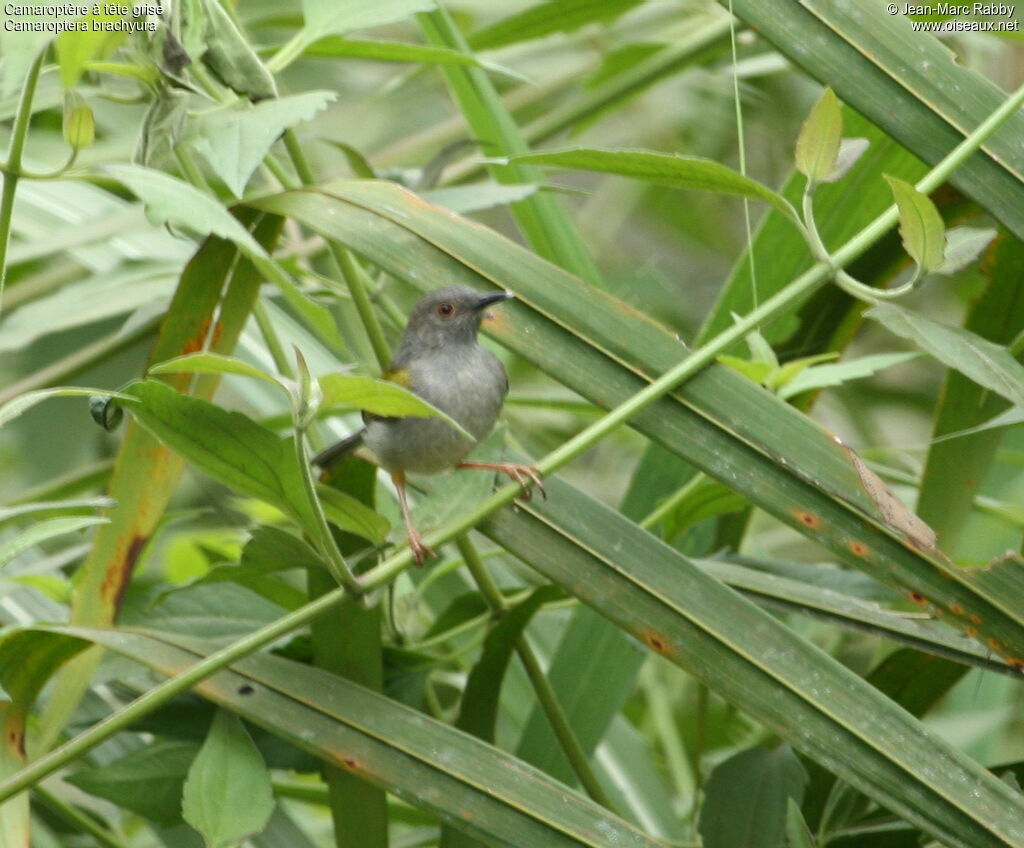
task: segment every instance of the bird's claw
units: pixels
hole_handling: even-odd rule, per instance
[[[536,486],[543,500],[547,499],[546,491],[538,471],[534,466],[510,463],[499,469],[506,474],[520,486],[522,492],[519,498],[527,501],[532,499],[531,485]]]
[[[437,558],[437,554],[424,540],[420,533],[411,527],[408,534],[408,541],[411,552],[416,565],[422,567],[427,559],[432,559]]]

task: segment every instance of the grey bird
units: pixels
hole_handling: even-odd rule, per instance
[[[439,288],[421,298],[411,313],[398,350],[383,377],[406,388],[448,415],[473,437],[469,439],[442,419],[413,417],[389,418],[363,413],[365,427],[317,455],[312,462],[326,470],[364,445],[376,461],[390,472],[396,488],[413,557],[421,566],[425,558],[437,556],[412,524],[406,490],[406,472],[433,474],[456,467],[485,469],[505,473],[518,483],[528,498],[530,482],[544,490],[538,472],[533,466],[511,463],[466,462],[465,457],[493,429],[508,390],[507,375],[499,359],[477,342],[477,334],[488,307],[515,296],[505,291],[482,294],[464,285]]]

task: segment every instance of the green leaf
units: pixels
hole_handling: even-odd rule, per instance
[[[873,354],[846,362],[806,367],[798,372],[792,379],[781,383],[779,396],[787,399],[805,391],[843,384],[852,380],[862,378],[914,358],[918,355],[910,351],[901,353]]]
[[[791,796],[787,800],[786,823],[785,830],[788,848],[815,848],[815,840],[802,815],[799,804]]]
[[[509,161],[615,174],[657,184],[679,188],[728,194],[766,202],[794,221],[798,219],[791,205],[781,196],[762,185],[713,160],[634,149],[569,148],[560,151],[512,156]]]
[[[788,745],[780,745],[772,750],[756,747],[735,754],[714,769],[705,785],[705,798],[700,817],[700,830],[705,848],[765,848],[782,844],[785,831],[788,801],[802,799],[808,775]]]
[[[930,272],[940,270],[945,260],[945,227],[941,217],[932,201],[908,182],[886,174],[886,178],[891,188],[900,214],[900,232],[905,249],[922,270]]]
[[[998,234],[998,230],[991,228],[978,228],[962,226],[952,228],[946,232],[946,240],[945,257],[941,267],[937,268],[937,273],[946,274],[952,274],[964,268],[973,262]]]
[[[327,36],[319,39],[305,48],[302,55],[314,57],[332,57],[341,56],[391,62],[403,62],[433,64],[482,65],[475,57],[451,49],[403,42],[376,40],[359,40],[336,36]],[[340,143],[331,142],[340,147]]]
[[[942,40],[914,31],[902,15],[888,15],[885,3],[837,3],[830,0],[733,0],[732,12],[798,66],[822,83],[832,85],[839,98],[924,161],[933,164],[946,155],[1005,100],[1007,93],[994,82],[964,65]],[[1020,238],[1024,238],[1024,153],[1017,141],[1024,136],[1024,114],[1012,116],[977,153],[962,163],[951,175],[950,182],[1006,224]]]
[[[501,688],[510,659],[522,635],[532,618],[545,603],[564,597],[564,593],[556,586],[543,586],[532,591],[526,599],[504,612],[497,624],[489,631],[480,657],[474,665],[467,680],[455,726],[489,742],[494,743]]]
[[[219,76],[221,80],[237,93],[259,100],[277,97],[277,89],[274,79],[218,0],[201,0],[206,29],[206,50],[202,57],[204,62]]]
[[[106,800],[165,827],[170,827],[182,822],[181,807],[182,791],[189,769],[200,747],[192,742],[172,741],[157,741],[96,768],[86,768],[63,777],[65,781],[87,793]]]
[[[305,40],[312,42],[331,34],[342,35],[348,32],[376,27],[407,19],[420,12],[425,12],[435,8],[435,0],[350,0],[344,3],[338,3],[333,0],[302,0]]]
[[[251,377],[280,387],[286,388],[278,378],[249,363],[235,357],[209,352],[197,352],[176,357],[153,365],[148,368],[148,374],[189,373],[228,374]]]
[[[8,507],[0,508],[0,525],[27,515],[53,517],[67,515],[74,515],[91,514],[98,509],[108,508],[114,505],[114,501],[110,498],[105,496],[93,496],[89,497],[58,501],[45,501],[22,503]]]
[[[526,845],[548,848],[659,848],[662,844],[546,775],[503,752],[426,715],[326,671],[270,655],[256,655],[196,685],[203,696],[355,776],[389,788],[397,796],[450,822],[468,833],[501,848],[519,848]],[[211,642],[123,631],[61,628],[60,632],[77,638],[55,640],[62,643],[94,640],[169,675],[175,674],[213,649]],[[450,816],[452,808],[470,815]]]
[[[639,4],[643,0],[547,0],[527,8],[474,33],[467,39],[474,50],[488,50],[543,37],[558,32],[569,33],[591,23],[607,24]]]
[[[334,91],[314,90],[254,104],[242,100],[230,108],[211,111],[190,122],[187,139],[207,161],[236,197],[241,197],[249,180],[272,146],[286,129],[311,119],[337,97]]]
[[[17,396],[0,407],[0,427],[16,418],[31,408],[48,399],[56,397],[84,397],[101,396],[114,398],[131,402],[132,396],[122,393],[100,389],[76,387],[56,387],[27,392]]]
[[[102,171],[127,186],[146,206],[147,213],[157,225],[170,222],[201,235],[213,233],[231,241],[250,254],[266,259],[266,253],[243,226],[216,200],[186,182],[156,170],[136,165],[119,164],[103,166]]]
[[[0,568],[6,565],[17,556],[44,541],[64,534],[76,532],[84,528],[107,522],[106,518],[94,516],[65,516],[41,521],[28,527],[0,545]]]
[[[823,180],[832,176],[836,169],[842,136],[842,115],[839,103],[831,87],[826,86],[821,96],[813,108],[803,125],[797,139],[795,160],[796,168],[812,182]]]
[[[764,384],[774,369],[770,363],[764,362],[755,362],[724,354],[718,357],[718,361],[756,383],[760,385]]]
[[[186,821],[202,834],[208,848],[227,848],[236,844],[246,837],[261,831],[273,812],[274,800],[269,773],[259,752],[239,719],[233,713],[219,710],[206,738],[189,771],[182,797],[182,812]]]
[[[949,433],[945,433],[932,439],[933,444],[994,429],[1018,425],[1024,423],[1024,408],[1012,407],[979,425]]]
[[[390,528],[389,522],[381,515],[352,496],[333,487],[318,484],[316,488],[327,519],[340,529],[368,540],[376,545],[382,545],[387,539]]]
[[[423,191],[424,198],[438,205],[460,214],[466,214],[518,202],[534,194],[538,188],[536,184],[506,185],[490,182],[484,182],[466,185],[450,186]]]
[[[1024,366],[1013,357],[1006,348],[988,341],[967,330],[938,323],[896,305],[878,303],[864,314],[879,322],[896,335],[908,339],[947,366],[960,372],[978,384],[999,394],[1017,405],[1024,405]]]
[[[109,15],[108,11],[114,4],[94,4],[92,13],[87,15],[82,19],[86,24],[86,30],[67,30],[59,34],[55,40],[56,55],[59,66],[62,85],[66,90],[74,87],[92,60],[104,58],[111,55],[126,35],[126,31],[115,29],[106,29],[105,25],[121,22],[126,16],[118,13]]]
[[[768,381],[768,387],[774,390],[778,390],[794,380],[798,376],[810,368],[838,358],[838,353],[832,352],[827,352],[798,358],[786,363],[773,372]]]
[[[819,180],[823,182],[830,183],[836,182],[846,175],[854,166],[860,158],[867,150],[870,145],[869,139],[857,137],[858,138],[843,138],[840,142],[835,167],[831,173]]]
[[[316,522],[302,497],[303,487],[291,437],[281,438],[240,413],[227,411],[201,399],[180,394],[164,384],[154,381],[133,384],[127,392],[140,402],[132,405],[131,412],[143,427],[199,469],[239,492],[257,497],[277,507],[296,520],[303,529],[316,533]]]
[[[444,420],[468,436],[464,429],[444,413],[406,389],[392,382],[357,375],[330,374],[319,378],[324,395],[323,407],[342,405],[351,406],[377,415],[395,417],[436,417]]]

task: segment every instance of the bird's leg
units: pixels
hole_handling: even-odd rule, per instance
[[[458,464],[457,468],[474,468],[494,471],[506,474],[520,486],[522,490],[521,498],[528,501],[531,497],[530,485],[535,485],[546,500],[546,492],[536,466],[523,464],[498,462],[494,463],[486,462],[465,461]]]
[[[437,555],[430,546],[426,544],[422,537],[413,524],[411,518],[406,489],[406,480],[405,473],[400,470],[391,470],[391,476],[397,491],[400,505],[407,533],[409,545],[415,561],[418,566],[422,566],[426,558],[436,558]]]

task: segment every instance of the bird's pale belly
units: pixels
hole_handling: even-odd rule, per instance
[[[412,418],[373,420],[368,422],[364,442],[385,468],[420,473],[436,473],[449,469],[464,459],[491,430],[500,412],[504,398],[505,378],[500,362],[489,351],[476,347],[471,354],[448,358],[442,369],[436,360],[425,374],[417,373],[418,368],[411,369],[414,391],[458,422],[474,439],[469,439],[444,421],[436,418]]]

